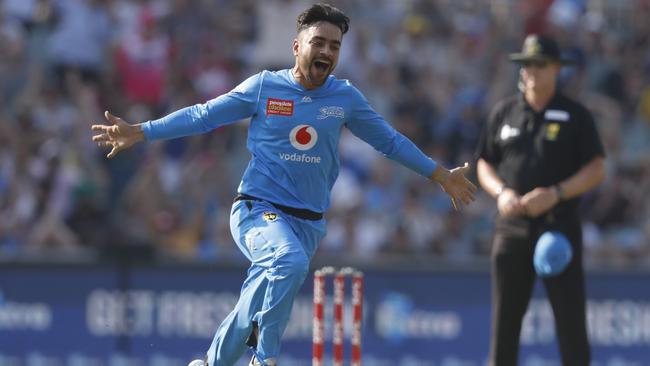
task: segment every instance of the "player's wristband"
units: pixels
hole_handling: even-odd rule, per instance
[[[565,198],[563,190],[560,185],[561,184],[557,184],[553,186],[554,189],[558,198],[558,202],[560,202],[564,200]]]

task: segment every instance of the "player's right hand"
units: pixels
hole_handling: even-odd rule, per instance
[[[99,132],[99,134],[92,136],[92,141],[97,142],[99,147],[112,147],[111,151],[107,155],[108,158],[112,158],[119,152],[131,146],[140,141],[144,140],[144,134],[140,125],[133,125],[129,124],[122,119],[113,115],[106,111],[104,115],[110,125],[105,125],[95,124],[91,126],[91,130],[94,131]]]

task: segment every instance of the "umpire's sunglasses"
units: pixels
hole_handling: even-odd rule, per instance
[[[532,60],[528,61],[525,61],[521,63],[522,67],[525,68],[543,68],[547,67],[550,63],[549,61],[543,60]]]

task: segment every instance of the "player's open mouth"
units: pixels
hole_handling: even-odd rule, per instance
[[[327,72],[330,66],[331,65],[327,62],[320,60],[316,60],[313,64],[316,69],[321,72]]]

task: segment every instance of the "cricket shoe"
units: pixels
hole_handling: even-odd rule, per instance
[[[190,366],[209,366],[208,361],[207,354],[203,360],[197,359],[192,361],[187,365]]]
[[[253,356],[250,362],[249,366],[277,366],[275,358],[271,358],[265,359],[263,363],[255,357],[257,356]]]

